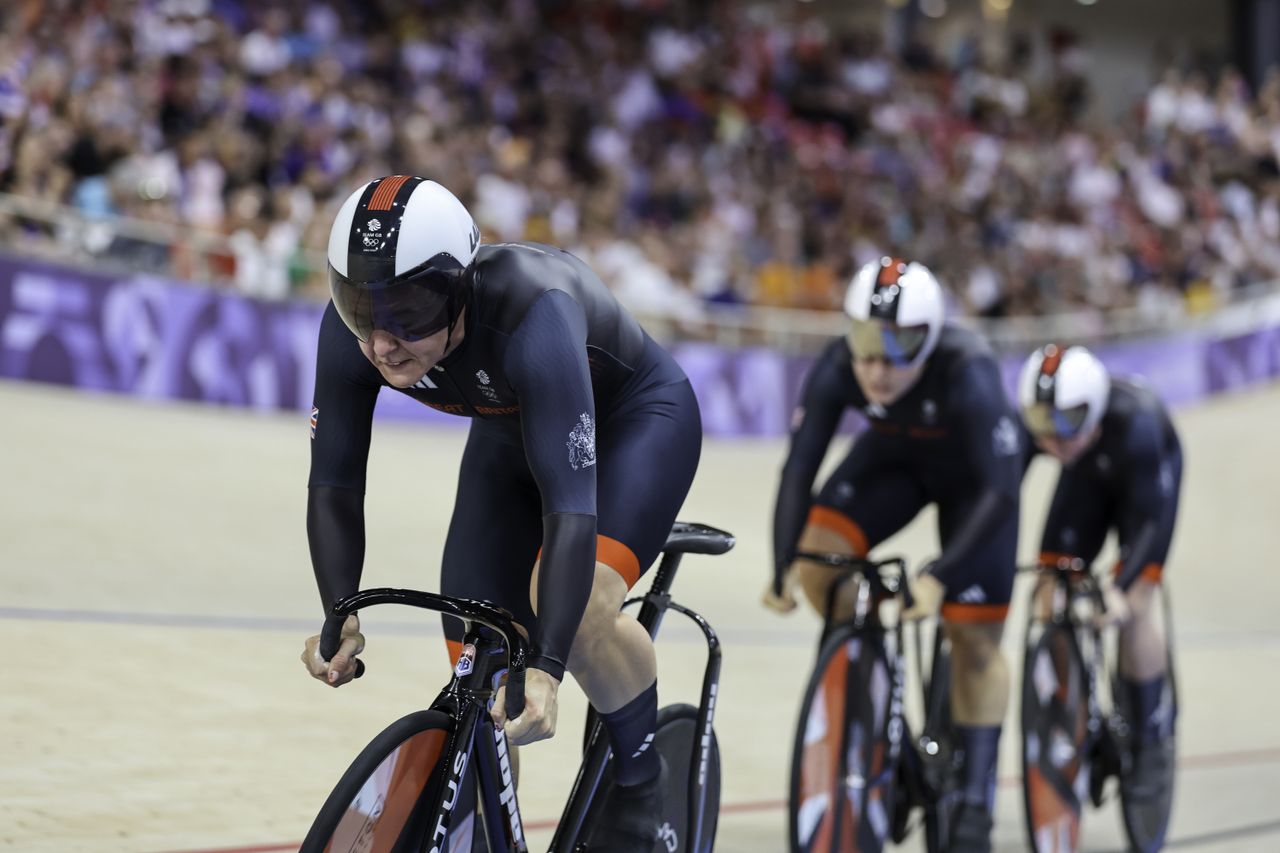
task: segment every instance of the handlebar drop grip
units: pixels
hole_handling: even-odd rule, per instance
[[[518,670],[509,670],[506,684],[505,701],[506,720],[514,720],[522,714],[525,706],[525,684],[526,670],[522,668]]]
[[[342,627],[345,623],[345,617],[330,615],[326,617],[321,633],[319,649],[322,658],[326,661],[330,661],[340,648]]]
[[[322,658],[326,661],[330,661],[340,648],[341,640],[341,631],[347,617],[340,617],[331,615],[326,617],[320,636],[319,650]],[[356,657],[354,678],[360,678],[364,675],[366,667],[362,660]]]

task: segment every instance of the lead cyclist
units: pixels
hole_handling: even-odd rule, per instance
[[[656,659],[649,635],[632,616],[619,611],[625,595],[659,554],[694,477],[703,436],[698,405],[686,376],[582,261],[561,249],[534,243],[480,244],[480,232],[463,204],[442,185],[423,178],[396,174],[356,188],[340,208],[329,235],[328,258],[331,300],[320,323],[306,529],[322,608],[359,589],[364,553],[364,488],[374,408],[383,389],[471,421],[441,565],[441,590],[446,595],[486,600],[508,609],[532,634],[525,711],[507,721],[500,690],[491,714],[513,744],[527,744],[555,734],[558,688],[568,670],[602,717],[612,745],[615,780],[588,848],[594,851],[650,853],[661,823],[667,766],[652,744],[657,712]],[[350,617],[338,652],[328,662],[319,654],[318,635],[308,638],[301,658],[312,676],[334,687],[350,683],[365,642],[357,616]],[[398,484],[406,504],[441,485],[430,478]],[[445,616],[445,633],[454,662],[461,652],[462,623]]]

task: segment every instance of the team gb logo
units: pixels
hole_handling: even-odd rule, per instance
[[[570,433],[567,443],[571,467],[575,470],[588,467],[596,464],[595,429],[591,416],[587,413],[581,413],[577,424]]]

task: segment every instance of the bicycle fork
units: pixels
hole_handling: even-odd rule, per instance
[[[482,827],[489,850],[528,853],[519,808],[509,746],[505,734],[494,726],[487,709],[506,672],[500,662],[504,651],[490,638],[483,637],[481,632],[468,630],[464,642],[464,658],[460,660],[451,682],[439,695],[431,707],[452,714],[458,721],[448,753],[454,755],[449,778],[441,794],[440,820],[432,829],[430,853],[446,850],[470,850],[469,833],[450,834],[447,848],[443,840],[458,816],[452,810],[459,800],[469,764],[475,775],[474,826]]]

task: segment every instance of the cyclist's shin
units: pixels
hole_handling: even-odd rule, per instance
[[[652,779],[660,771],[656,750],[653,745],[657,719],[657,694],[656,681],[620,709],[601,716],[609,736],[617,783],[624,786],[633,785]]]
[[[964,800],[969,803],[983,806],[990,812],[994,808],[998,746],[1001,730],[1001,726],[956,726],[959,744],[964,754],[963,781]]]

